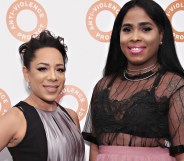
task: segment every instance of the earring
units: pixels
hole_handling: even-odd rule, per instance
[[[27,82],[27,86],[29,90],[31,87],[30,86],[30,82]]]
[[[160,44],[161,45],[164,43],[161,41]]]

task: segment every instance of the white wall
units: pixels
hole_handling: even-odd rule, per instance
[[[28,39],[30,35],[45,27],[55,33],[55,35],[59,35],[65,38],[65,42],[68,46],[68,53],[69,61],[67,65],[66,80],[66,88],[59,98],[59,102],[63,105],[71,108],[78,112],[80,118],[81,128],[83,128],[86,114],[94,85],[101,77],[106,58],[109,42],[110,33],[112,28],[114,19],[120,8],[127,0],[122,1],[116,0],[113,1],[107,0],[96,1],[92,0],[82,1],[84,0],[46,0],[2,0],[0,3],[0,47],[0,73],[1,77],[0,82],[0,115],[5,112],[19,101],[24,99],[27,95],[26,89],[26,85],[23,78],[21,70],[21,65],[18,50],[19,45]],[[182,51],[184,50],[184,25],[183,21],[184,13],[184,0],[164,0],[166,1],[156,0],[166,11],[170,19],[175,30],[176,45],[179,58],[183,66],[184,62],[184,56]],[[11,158],[6,148],[0,153],[0,161],[11,161]],[[89,147],[86,145],[86,160],[88,160],[89,152],[88,153]],[[77,90],[80,94],[76,94],[71,90],[75,91]]]

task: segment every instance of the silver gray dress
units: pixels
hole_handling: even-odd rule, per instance
[[[75,124],[70,116],[63,107],[59,105],[55,111],[51,112],[41,110],[26,103],[26,102],[21,101],[14,107],[18,107],[24,114],[27,123],[27,127],[25,136],[19,145],[15,147],[9,149],[10,152],[14,161],[83,161],[84,159],[85,148],[84,147],[84,142],[80,131]]]

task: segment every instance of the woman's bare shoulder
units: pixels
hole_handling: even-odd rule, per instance
[[[78,116],[76,112],[70,108],[65,108],[68,113],[73,120],[77,127],[80,129],[79,119]]]
[[[0,118],[0,136],[2,136],[3,140],[0,141],[0,146],[2,145],[4,146],[13,147],[20,143],[25,134],[26,128],[26,121],[23,112],[19,109],[15,107],[13,107],[6,113],[2,116]]]

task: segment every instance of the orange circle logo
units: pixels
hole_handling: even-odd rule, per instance
[[[96,18],[99,13],[103,11],[109,11],[116,17],[120,9],[120,6],[114,2],[109,0],[101,0],[99,1],[98,1],[91,6],[87,13],[86,20],[86,22],[87,28],[92,37],[93,37],[97,40],[103,42],[109,42],[110,40],[110,36],[112,31],[108,31],[106,32],[102,31],[97,27],[96,22]]]
[[[166,9],[165,11],[167,15],[171,22],[172,24],[172,19],[175,13],[179,11],[184,11],[184,1],[182,0],[178,0],[173,2],[166,8]],[[176,42],[184,42],[184,32],[182,32],[176,31],[173,27],[173,35]]]
[[[82,90],[75,86],[71,85],[65,85],[64,89],[62,91],[56,100],[58,103],[61,99],[61,98],[67,95],[74,97],[77,100],[78,104],[77,110],[76,112],[78,116],[80,121],[84,118],[87,112],[88,107],[88,103],[87,98],[83,92]]]
[[[31,35],[36,34],[36,35],[43,31],[47,26],[47,16],[45,11],[41,5],[37,2],[34,0],[16,0],[9,8],[6,17],[6,22],[9,30],[14,37],[19,40],[25,42],[30,40],[31,36]],[[20,28],[17,23],[17,17],[20,12],[24,10],[28,10],[32,12],[36,15],[37,19],[37,24],[35,28],[31,31],[24,31],[21,29]],[[25,23],[28,23],[25,21],[24,19]]]
[[[0,87],[0,116],[6,113],[8,110],[9,108],[10,110],[11,106],[10,100],[8,96],[5,92],[6,91],[3,91]]]

